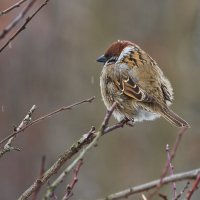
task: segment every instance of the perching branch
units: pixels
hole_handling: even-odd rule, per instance
[[[25,29],[27,25],[34,17],[46,4],[47,6],[47,3],[51,0],[45,0],[34,12],[31,16],[27,17],[25,21],[20,27],[8,40],[3,46],[2,45],[0,49],[0,53],[15,39],[17,35],[24,30],[25,30]]]
[[[28,0],[20,0],[20,1],[16,3],[8,8],[2,11],[0,11],[0,16],[2,16],[8,13],[16,8],[21,6],[23,3],[27,1]]]
[[[47,170],[41,178],[36,179],[32,185],[17,199],[19,200],[23,200],[28,199],[28,197],[36,191],[38,187],[40,187],[48,181],[50,177],[57,173],[60,168],[66,163],[66,161],[70,159],[82,149],[83,147],[84,146],[89,143],[94,139],[95,135],[95,130],[93,126],[90,131],[82,136],[77,142],[76,142],[68,149],[61,155],[60,155],[58,160]]]
[[[29,127],[34,125],[53,116],[59,113],[60,112],[67,110],[70,110],[75,107],[81,104],[86,103],[90,103],[95,99],[94,95],[93,97],[88,98],[73,104],[69,106],[62,107],[50,113],[38,118],[38,119],[35,120],[18,130],[16,130],[11,134],[2,140],[1,139],[0,144],[4,143],[5,142],[14,136],[18,135],[19,133],[23,131]]]
[[[95,132],[94,127],[86,134],[84,134],[78,142],[77,142],[69,149],[63,154],[60,157],[52,166],[49,170],[47,170],[42,178],[38,180],[38,179],[20,196],[18,200],[22,200],[26,199],[36,190],[39,185],[42,185],[47,182],[48,179],[57,172],[66,161],[70,159],[76,154],[87,144],[87,145],[76,158],[57,179],[56,183],[60,183],[61,178],[64,172],[65,174],[68,169],[68,172],[76,166],[77,164],[93,146],[95,146],[101,136],[105,134],[104,130],[107,128],[110,117],[116,106],[116,103],[114,103],[111,108],[112,109],[108,110],[106,115],[99,130],[100,131]],[[51,195],[55,189],[55,187],[53,188],[50,186],[48,191],[46,195],[45,194],[45,199],[46,199],[51,196]],[[115,129],[119,128],[117,125]],[[40,184],[37,183],[39,182]]]
[[[45,195],[44,200],[46,200],[54,195],[54,191],[63,180],[66,175],[75,167],[80,160],[82,160],[87,151],[94,146],[95,146],[100,137],[105,134],[118,128],[119,128],[123,127],[120,122],[120,126],[116,125],[112,126],[113,127],[109,129],[108,124],[110,118],[116,106],[116,103],[114,103],[111,108],[112,109],[108,110],[106,115],[98,132],[95,133],[94,132],[95,136],[91,142],[85,149],[84,148],[78,157],[66,168],[48,188],[48,189]]]
[[[132,187],[129,188],[118,192],[107,196],[107,197],[99,199],[97,200],[117,200],[127,198],[131,195],[138,193],[139,193],[151,190],[151,189],[156,188],[159,183],[160,183],[160,179],[158,179],[151,182],[143,184],[138,186]],[[162,185],[168,184],[169,183],[181,181],[185,180],[196,179],[198,175],[200,172],[200,168],[198,168],[198,169],[186,172],[180,173],[165,177],[162,181]]]
[[[74,160],[71,165],[70,165],[64,170],[63,171],[56,179],[57,180],[55,180],[49,185],[45,195],[43,199],[46,200],[54,195],[54,191],[59,184],[63,182],[64,179],[78,162],[75,160]],[[82,140],[81,138],[79,141],[83,140],[83,143],[87,144],[88,143],[92,142],[95,136],[95,129],[93,126],[90,131],[82,136]],[[80,148],[76,149],[78,148],[73,148],[75,151],[75,153],[78,153],[79,149],[83,148],[81,146]],[[87,141],[84,141],[84,137],[85,139]]]

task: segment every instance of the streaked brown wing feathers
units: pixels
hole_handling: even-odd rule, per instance
[[[123,87],[122,92],[126,95],[135,99],[139,101],[143,101],[143,93],[140,89],[134,82],[130,82],[130,80],[128,79],[126,80],[122,80],[122,85]]]
[[[138,101],[147,102],[155,102],[153,97],[152,97],[136,84],[133,80],[128,77],[127,79],[123,79],[120,81],[118,81],[118,85],[122,93]]]

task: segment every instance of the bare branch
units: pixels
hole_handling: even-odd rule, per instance
[[[0,54],[11,42],[12,41],[16,38],[17,35],[24,30],[25,30],[25,29],[27,25],[34,17],[46,4],[47,6],[47,3],[51,0],[45,0],[34,12],[31,16],[26,18],[25,22],[21,25],[19,29],[17,29],[17,30],[8,40],[0,49]]]
[[[45,163],[46,157],[44,156],[42,156],[41,165],[39,177],[40,179],[42,177],[45,171]],[[41,187],[39,186],[35,192],[34,191],[32,200],[36,200],[37,198],[37,196],[39,192]]]
[[[23,200],[28,199],[28,197],[36,191],[38,187],[40,187],[49,180],[50,177],[58,172],[59,169],[64,165],[66,161],[70,159],[82,149],[83,147],[84,146],[89,143],[94,139],[95,135],[95,130],[93,126],[90,131],[82,136],[79,140],[75,143],[61,155],[60,155],[58,160],[48,169],[40,179],[35,180],[33,184],[17,199],[19,200]]]
[[[64,178],[77,164],[80,160],[82,160],[87,151],[94,146],[95,146],[98,140],[103,134],[107,133],[109,132],[105,132],[106,129],[110,118],[116,106],[116,103],[114,103],[110,110],[108,110],[106,115],[98,132],[94,133],[94,136],[96,137],[93,137],[91,143],[84,149],[82,151],[78,157],[65,169],[49,187],[45,195],[44,200],[46,200],[51,197],[54,193],[54,191],[58,185],[62,182]],[[122,126],[115,126],[115,129],[110,129],[111,131],[121,127]]]
[[[174,158],[177,151],[179,145],[183,136],[186,132],[188,128],[187,127],[183,127],[185,128],[182,128],[178,134],[175,142],[172,149],[171,154],[170,160],[166,162],[166,164],[161,177],[161,181],[162,183],[162,179],[165,175],[166,177],[167,172],[169,168],[168,162],[170,161],[171,162]]]
[[[74,174],[73,179],[71,183],[67,185],[67,191],[63,198],[61,199],[63,200],[67,200],[73,195],[72,191],[75,185],[78,181],[78,174],[83,163],[83,159],[81,159],[77,165],[77,166],[74,171]]]
[[[33,115],[34,110],[35,112],[36,107],[37,106],[33,105],[26,116],[25,117],[17,128],[14,129],[14,132],[19,132],[21,131],[30,124],[32,115]],[[9,139],[7,143],[4,145],[3,150],[0,151],[0,158],[6,153],[11,152],[9,151],[15,150],[19,151],[19,149],[14,147],[12,147],[12,143],[14,139],[16,136],[16,134],[14,135],[13,136],[8,138]]]
[[[56,179],[57,180],[55,180],[49,185],[45,195],[44,199],[48,199],[54,195],[54,191],[59,184],[63,182],[64,179],[69,173],[77,164],[80,161],[76,159],[64,170],[63,171]],[[94,136],[95,132],[95,128],[93,126],[90,131],[88,131],[90,132],[86,134],[82,137],[89,138],[91,138],[91,142],[94,139],[95,135]]]
[[[170,161],[171,163],[174,158],[179,145],[183,136],[186,132],[188,128],[186,127],[185,127],[181,129],[178,134],[176,138],[176,140],[172,148],[171,155],[170,159],[166,161],[165,167],[164,168],[160,179],[160,183],[158,184],[156,189],[153,193],[149,195],[148,199],[150,199],[155,195],[162,185],[162,181],[163,179],[166,175],[169,169],[169,164],[168,164]]]
[[[182,197],[183,193],[188,189],[190,182],[188,180],[185,186],[179,193],[174,200],[177,200]]]
[[[81,152],[73,162],[71,163],[57,179],[56,183],[61,183],[59,182],[63,180],[63,177],[62,179],[63,173],[67,173],[65,171],[69,171],[74,168],[77,164],[92,147],[95,146],[100,137],[105,133],[104,131],[107,126],[112,113],[116,107],[116,103],[114,103],[111,108],[112,109],[108,110],[106,115],[99,130],[100,131],[95,132],[94,127],[86,134],[84,134],[78,142],[77,142],[69,149],[63,154],[60,157],[52,166],[49,170],[46,171],[44,175],[41,179],[37,180],[20,196],[18,200],[22,200],[26,199],[36,190],[38,186],[38,182],[42,185],[54,174],[59,170],[64,163],[77,153],[87,144],[87,145]],[[51,196],[51,195],[55,189],[56,188],[50,186],[49,189],[50,191],[45,195],[44,199],[46,199]]]
[[[117,104],[118,103],[114,102],[109,111],[108,109],[105,117],[102,123],[100,130],[102,133],[103,134],[108,125],[109,120]]]
[[[198,187],[198,186],[200,182],[200,173],[199,173],[193,185],[191,190],[187,193],[187,200],[190,200],[193,194]]]
[[[105,128],[104,133],[105,134],[110,132],[116,129],[121,128],[126,124],[126,121],[121,121],[123,122],[120,122],[112,126],[108,127]]]
[[[86,103],[90,103],[95,99],[94,95],[93,97],[88,98],[73,104],[69,106],[62,107],[50,113],[38,118],[38,119],[35,120],[18,130],[16,130],[11,134],[2,140],[1,139],[0,144],[4,143],[5,142],[14,136],[15,136],[29,127],[42,121],[43,120],[45,120],[59,113],[60,112],[67,110],[70,110],[75,107],[81,104]]]
[[[170,175],[173,175],[174,173],[174,168],[171,162],[171,156],[169,146],[169,144],[166,145],[167,160],[168,162]],[[177,193],[176,192],[176,184],[174,181],[172,184],[173,194],[173,198],[176,198]]]
[[[36,1],[37,0],[31,0],[29,4],[24,8],[22,12],[20,12],[20,13],[7,27],[1,32],[0,33],[0,39],[3,39],[6,35],[7,34],[23,19],[26,14],[30,9]]]
[[[145,192],[143,191],[148,191],[152,189],[158,187],[156,186],[160,183],[160,179],[158,179],[151,182],[143,184],[138,186],[132,187],[129,188],[118,192],[107,196],[107,197],[99,199],[97,200],[116,200],[120,199],[127,198],[131,195],[138,193]],[[164,185],[173,182],[184,181],[182,180],[196,179],[198,175],[200,172],[200,168],[198,168],[198,169],[181,173],[176,174],[163,178],[162,183]]]
[[[0,16],[2,16],[8,13],[14,9],[21,6],[24,2],[28,1],[26,0],[20,0],[20,1],[11,6],[5,10],[1,11],[0,12]]]
[[[84,149],[83,150],[80,154],[57,178],[53,183],[49,186],[44,198],[44,200],[46,200],[54,195],[54,191],[59,184],[63,182],[64,177],[69,174],[69,173],[76,165],[79,161],[79,160],[83,159],[83,157],[86,153],[91,147],[96,145],[96,143],[100,136],[112,131],[119,128],[122,128],[125,122],[122,122],[113,126],[109,127],[107,127],[108,123],[108,120],[111,116],[112,112],[113,112],[116,105],[117,104],[113,104],[113,105],[109,112],[108,110],[100,129],[102,131],[95,133],[96,137],[94,141],[92,141],[92,143]],[[103,131],[102,127],[106,128]],[[92,139],[94,139],[93,137]]]

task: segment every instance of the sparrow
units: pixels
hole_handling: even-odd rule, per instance
[[[172,104],[173,96],[173,90],[170,82],[165,76],[154,59],[153,59],[143,50],[137,45],[130,41],[122,40],[118,40],[110,45],[103,55],[98,58],[97,61],[104,64],[100,78],[100,84],[102,99],[107,109],[110,109],[114,102],[116,102],[116,106],[113,112],[114,118],[120,122],[125,121],[132,125],[136,122],[140,122],[144,120],[153,120],[161,116],[173,125],[177,127],[189,127],[191,126],[168,107]]]

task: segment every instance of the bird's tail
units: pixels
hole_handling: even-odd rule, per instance
[[[168,121],[173,125],[180,128],[183,127],[185,127],[190,128],[190,127],[189,123],[185,121],[185,120],[180,117],[170,109],[166,107],[162,107],[161,110],[162,112],[160,113],[162,117],[166,119]]]

